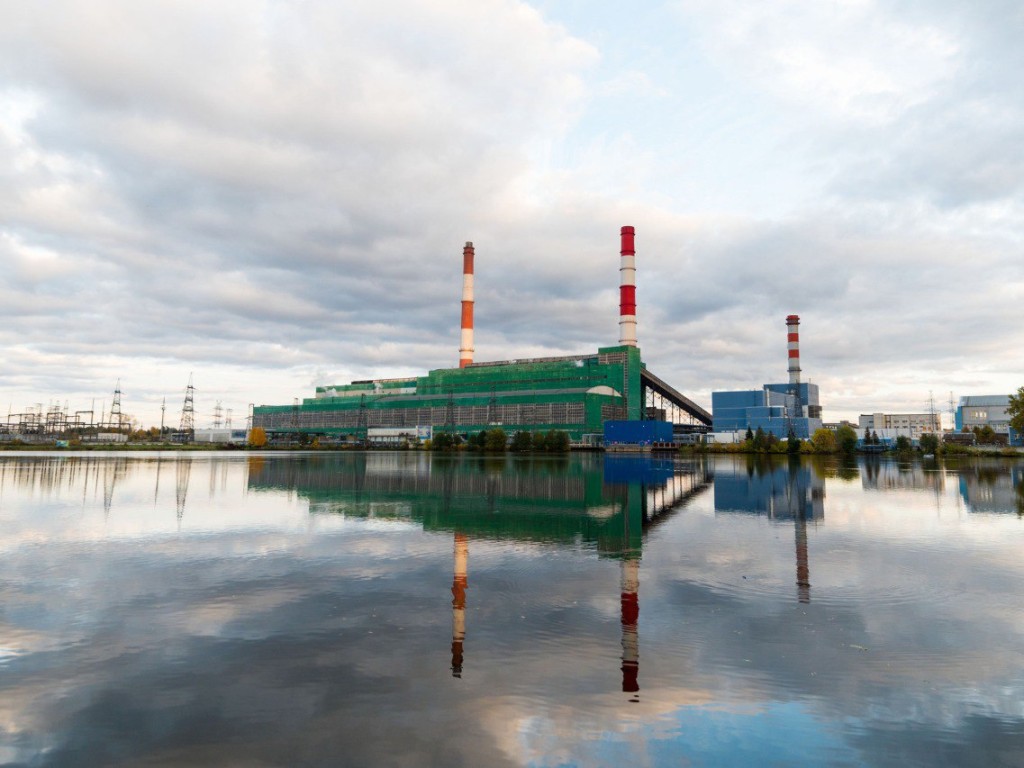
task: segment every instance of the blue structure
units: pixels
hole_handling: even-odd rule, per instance
[[[673,443],[673,426],[671,422],[650,420],[638,421],[609,420],[604,423],[604,441],[606,446],[615,445],[650,445],[654,443]]]
[[[799,405],[795,402],[792,385],[785,383],[766,384],[759,390],[712,392],[713,431],[718,432],[745,432],[748,428],[755,432],[758,428],[781,439],[786,439],[791,428],[799,439],[809,439],[822,425],[818,385],[810,383],[799,383]]]

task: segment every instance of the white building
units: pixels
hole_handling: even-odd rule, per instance
[[[938,434],[942,433],[941,416],[937,413],[896,414],[874,413],[872,414],[860,414],[858,426],[861,435],[867,429],[876,432],[880,438],[892,438],[904,436],[916,441],[923,434],[927,433]]]

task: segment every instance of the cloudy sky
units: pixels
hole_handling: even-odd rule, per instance
[[[1024,237],[1024,48],[1024,11],[1017,2],[680,0],[626,5],[592,0],[389,0],[52,1],[0,0],[0,398],[16,412],[36,403],[106,408],[120,378],[124,411],[155,425],[166,396],[168,424],[177,422],[189,373],[195,377],[198,423],[208,423],[218,400],[241,421],[249,403],[288,403],[318,386],[374,376],[412,375],[457,363],[462,244],[471,239],[477,247],[477,360],[582,352],[617,342],[618,228],[628,223],[637,229],[639,339],[650,369],[707,406],[711,390],[755,387],[786,378],[785,315],[800,314],[804,376],[820,385],[826,420],[878,410],[927,410],[930,391],[944,410],[951,395],[1007,393],[1024,384]]]

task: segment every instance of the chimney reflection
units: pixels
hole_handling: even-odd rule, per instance
[[[824,506],[825,488],[824,477],[809,464],[798,460],[782,463],[760,457],[748,458],[743,467],[736,462],[718,462],[715,475],[715,507],[718,514],[746,514],[763,515],[778,522],[792,520],[794,527],[797,599],[800,603],[809,604],[811,592],[808,539],[808,521],[814,523],[824,521]]]
[[[451,668],[453,677],[461,678],[463,663],[463,646],[465,635],[465,613],[467,581],[468,547],[468,537],[464,534],[456,532],[454,536],[454,576],[452,588],[453,599],[452,634],[452,657]]]
[[[796,555],[797,569],[797,594],[799,603],[810,603],[810,587],[807,528],[806,518],[801,512],[796,519],[795,524]]]
[[[622,636],[621,640],[622,650],[622,691],[626,693],[639,694],[638,676],[639,648],[638,631],[639,607],[638,597],[640,557],[628,557],[621,560],[621,620]],[[638,695],[634,695],[629,701],[635,702],[639,701]]]

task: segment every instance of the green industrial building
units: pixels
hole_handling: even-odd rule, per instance
[[[314,396],[292,406],[255,406],[252,426],[264,428],[269,435],[301,434],[348,440],[389,440],[402,435],[423,438],[443,429],[466,435],[498,425],[508,432],[564,430],[575,443],[599,443],[605,421],[644,418],[644,404],[641,377],[643,366],[638,347],[625,345],[599,349],[595,354],[548,358],[475,363],[459,368],[436,369],[420,377],[358,381],[343,385],[318,387]]]
[[[467,436],[497,425],[509,432],[564,430],[575,444],[602,445],[605,422],[654,419],[681,422],[684,417],[710,427],[711,415],[644,368],[636,339],[634,227],[621,227],[619,345],[598,349],[595,354],[489,362],[473,362],[474,248],[470,241],[464,247],[461,341],[459,367],[433,370],[421,377],[357,381],[345,385],[318,387],[315,396],[289,406],[255,406],[251,425],[263,428],[271,439],[287,435],[349,442],[394,443],[426,440],[440,431]]]

